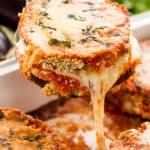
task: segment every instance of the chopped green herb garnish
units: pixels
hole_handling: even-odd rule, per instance
[[[56,46],[62,45],[69,48],[71,47],[71,42],[70,41],[66,41],[60,40],[54,38],[54,39],[49,40],[48,44],[51,45],[58,45]]]
[[[82,2],[89,5],[94,5],[94,3],[90,2]]]
[[[48,13],[46,12],[40,12],[39,15],[46,16],[48,16]]]
[[[79,21],[85,21],[85,18],[84,18],[80,16],[75,16],[74,14],[70,14],[69,13],[68,18],[73,19]]]
[[[42,16],[43,16],[49,20],[51,20],[51,19],[48,14],[47,12],[43,11],[42,11],[38,14]]]
[[[86,26],[86,28],[84,29],[82,29],[82,34],[86,36],[92,36],[92,26],[90,25],[91,26]]]
[[[100,9],[95,8],[89,8],[91,9],[83,10],[81,11],[83,12],[96,11]]]
[[[95,38],[93,33],[92,30],[92,26],[90,26],[92,25],[88,26],[84,29],[82,29],[82,34],[86,37],[83,39],[81,39],[81,42],[84,43],[90,40],[93,40]]]
[[[107,48],[107,45],[98,39],[96,38],[95,33],[95,32],[98,28],[91,29],[94,28],[90,25],[91,26],[88,26],[84,29],[82,29],[82,34],[86,37],[83,39],[81,39],[81,42],[84,43],[88,41],[94,41],[101,44],[106,46]]]
[[[38,23],[38,25],[42,27],[43,29],[47,29],[51,30],[56,31],[56,28],[49,26],[44,25],[44,24],[41,19],[40,19]]]
[[[82,34],[87,38],[83,39],[82,38],[82,42],[85,42],[89,40],[94,40],[95,38],[94,33],[92,28],[93,28],[91,25],[90,26],[86,26],[86,28],[84,29],[82,29]]]
[[[95,33],[100,30],[107,28],[107,26],[101,26],[96,28],[91,32]]]

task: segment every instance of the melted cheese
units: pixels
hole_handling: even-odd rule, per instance
[[[113,66],[106,68],[100,72],[93,72],[81,71],[77,74],[64,74],[62,75],[67,75],[77,79],[79,80],[81,84],[89,88],[91,93],[91,99],[93,107],[95,122],[95,126],[97,141],[97,146],[99,150],[103,150],[106,149],[105,146],[104,129],[103,125],[104,111],[104,101],[106,92],[107,92],[120,76],[121,73],[123,72],[124,68],[123,66],[128,62],[129,55],[125,55],[121,57],[120,58]],[[59,74],[63,74],[61,73],[59,72]]]
[[[60,54],[64,54],[64,50],[66,53],[73,54],[83,56],[89,56],[90,54],[103,52],[109,50],[107,49],[111,50],[118,46],[123,44],[129,40],[129,28],[128,17],[125,11],[118,6],[112,3],[102,2],[105,0],[68,0],[71,2],[67,3],[62,2],[65,0],[52,0],[48,1],[40,0],[34,0],[34,3],[29,4],[28,9],[32,10],[29,15],[26,9],[22,15],[22,19],[24,24],[21,23],[20,33],[23,38],[28,42],[30,41],[37,46],[48,55]],[[68,47],[61,45],[61,46],[49,44],[50,39],[56,39],[60,41],[69,41],[72,47]]]
[[[24,55],[27,48],[27,46],[23,40],[24,39],[20,38],[16,45],[16,47],[19,53],[23,55]]]
[[[150,143],[149,144],[150,139],[149,141],[150,137],[150,129],[148,124],[147,130],[146,128],[143,133],[140,134],[139,139],[140,142],[145,145],[149,145]]]
[[[76,79],[80,81],[81,84],[90,89],[91,95],[91,99],[93,107],[94,116],[95,120],[95,126],[97,142],[97,146],[99,150],[103,150],[106,149],[105,146],[104,129],[103,125],[104,111],[104,101],[106,92],[108,91],[120,76],[120,74],[122,74],[124,70],[124,67],[123,67],[128,61],[129,57],[128,53],[127,55],[122,56],[113,66],[106,68],[100,72],[90,72],[81,70],[78,74],[68,74],[60,72],[56,72],[59,74],[66,76],[66,75]],[[133,57],[133,53],[131,56]],[[134,56],[135,58],[135,55]]]
[[[107,51],[110,44],[109,49],[114,48],[116,44],[121,45],[129,40],[128,31],[128,16],[120,9],[116,6],[109,3],[103,3],[99,0],[94,0],[90,1],[86,0],[72,0],[67,4],[63,3],[63,0],[52,0],[45,3],[34,3],[34,7],[35,11],[31,19],[31,24],[27,23],[29,32],[26,33],[27,37],[31,37],[32,42],[41,48],[47,55],[52,56],[50,55],[60,54],[64,55],[64,53],[72,55],[86,56],[91,57],[90,53],[91,54],[95,54],[102,51]],[[99,72],[87,71],[82,70],[77,74],[65,74],[59,71],[58,74],[65,75],[75,78],[80,81],[80,83],[90,89],[95,121],[95,125],[97,140],[97,145],[99,150],[104,150],[105,149],[104,129],[103,125],[104,111],[104,101],[106,92],[107,92],[120,76],[120,74],[125,70],[124,65],[128,62],[129,56],[128,54],[123,56],[112,66],[104,69]],[[49,42],[50,39],[57,39],[60,41],[71,41],[71,47],[60,46],[56,45],[50,45]],[[21,41],[20,43],[20,53],[24,53],[21,47],[25,48]],[[83,39],[89,39],[83,43]],[[96,29],[102,30],[97,33]],[[30,32],[33,28],[34,32]],[[107,35],[111,31],[112,34]]]
[[[76,138],[74,140],[76,143],[78,141],[78,137],[82,136],[87,146],[88,145],[90,149],[91,150],[96,150],[97,149],[96,144],[95,131],[94,130],[83,132],[82,130],[78,130],[78,132],[76,134]],[[110,140],[106,138],[105,141],[106,139],[106,148],[109,149],[111,141],[112,140]]]
[[[124,65],[129,61],[129,55],[127,54],[123,56],[122,56],[113,66],[106,68],[100,72],[92,72],[80,71],[78,75],[72,74],[62,74],[64,75],[68,75],[79,80],[81,84],[89,88],[91,93],[91,99],[93,107],[95,122],[95,126],[97,141],[97,145],[99,150],[103,150],[107,148],[105,148],[104,131],[103,123],[104,113],[104,101],[106,92],[110,89],[120,76],[123,72],[125,68],[124,69]],[[132,48],[130,56],[131,61],[133,61],[140,58],[141,54],[141,53],[140,49],[136,40],[131,36],[130,41],[131,39],[132,44]]]
[[[91,99],[93,107],[95,122],[95,128],[96,132],[97,142],[98,149],[103,150],[105,149],[104,130],[103,124],[104,112],[104,101],[106,92],[107,92],[116,81],[119,77],[122,71],[124,64],[128,61],[128,57],[126,56],[124,56],[120,58],[116,64],[108,68],[106,68],[102,71],[100,73],[96,73],[90,72],[92,73],[85,72],[81,72],[79,76],[80,80],[81,83],[87,87],[89,87],[91,94]]]
[[[87,72],[82,70],[77,74],[68,74],[60,72],[56,72],[56,73],[69,76],[76,79],[80,81],[81,84],[89,88],[91,92],[91,97],[93,108],[95,120],[95,127],[96,131],[98,148],[101,150],[105,149],[104,130],[103,124],[104,112],[104,101],[106,92],[109,90],[119,77],[122,72],[124,68],[123,69],[124,64],[128,62],[129,56],[127,53],[126,55],[122,56],[113,66],[106,68],[103,71],[99,72]],[[130,40],[132,44],[131,59],[134,60],[140,57],[141,54],[139,50],[139,47],[135,39],[131,36]],[[19,47],[20,52],[24,52],[20,49],[24,49],[24,44],[21,43],[23,42],[19,42],[22,44],[17,44],[21,47]]]

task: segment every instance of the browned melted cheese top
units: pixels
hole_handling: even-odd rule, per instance
[[[41,48],[45,52],[50,55],[59,54],[66,52],[82,56],[86,56],[91,53],[98,53],[109,50],[115,50],[119,47],[125,49],[129,40],[129,28],[127,12],[125,8],[120,6],[115,3],[112,6],[112,3],[103,2],[99,0],[94,0],[90,1],[86,0],[71,0],[67,1],[61,0],[52,0],[48,1],[40,0],[33,0],[24,10],[29,13],[22,14],[25,15],[21,18],[20,25],[20,33],[22,37],[27,43],[31,41]]]
[[[30,43],[31,41],[37,46],[41,48],[47,55],[52,56],[58,54],[59,56],[64,55],[77,55],[81,57],[86,56],[92,57],[94,54],[98,54],[105,51],[109,51],[113,50],[113,52],[118,51],[123,49],[126,50],[126,54],[120,57],[114,65],[99,71],[95,72],[90,72],[86,70],[82,70],[77,74],[65,74],[74,78],[78,79],[82,84],[90,89],[92,102],[93,106],[98,149],[103,150],[105,149],[105,145],[103,124],[104,110],[104,101],[105,95],[108,90],[116,81],[119,77],[121,73],[125,70],[125,63],[127,63],[129,58],[128,52],[129,40],[129,26],[127,12],[125,8],[115,3],[103,2],[99,0],[94,0],[90,1],[86,0],[51,0],[47,1],[41,0],[32,0],[29,4],[24,10],[29,13],[24,13],[19,25],[20,27],[20,33],[22,37],[26,43]],[[60,74],[65,75],[61,72]]]

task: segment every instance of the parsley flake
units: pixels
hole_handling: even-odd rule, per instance
[[[48,42],[49,45],[58,45],[56,46],[62,45],[69,48],[71,47],[71,42],[69,41],[60,40],[53,38],[54,39],[50,39]]]

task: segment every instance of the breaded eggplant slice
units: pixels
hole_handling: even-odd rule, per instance
[[[97,149],[104,150],[105,148],[105,142],[103,121],[104,117],[104,100],[106,92],[112,87],[115,82],[119,79],[120,75],[127,71],[134,57],[135,58],[139,58],[139,53],[132,50],[131,43],[131,36],[127,9],[122,5],[111,2],[102,2],[98,0],[89,1],[81,0],[73,0],[69,1],[59,0],[60,1],[53,0],[49,1],[41,0],[32,0],[27,5],[20,16],[19,29],[19,34],[22,39],[19,43],[17,54],[18,61],[20,62],[21,70],[23,74],[27,79],[36,81],[39,79],[38,84],[41,80],[47,82],[44,86],[42,81],[42,91],[47,95],[59,95],[69,97],[72,95],[80,96],[85,95],[90,93],[92,106],[93,106],[97,144]],[[136,56],[131,53],[137,54]]]
[[[120,133],[116,141],[114,141],[111,143],[110,150],[149,150],[150,148],[150,123],[148,122],[145,123],[144,122],[138,130],[134,129],[131,129]]]
[[[29,2],[20,15],[19,29],[20,39],[16,53],[17,58],[20,64],[21,71],[25,78],[29,80],[43,81],[41,85],[43,92],[47,95],[56,95],[66,96],[75,95],[79,96],[87,94],[88,90],[81,80],[80,73],[83,72],[100,72],[106,68],[110,68],[122,59],[119,74],[124,73],[130,65],[125,65],[129,60],[129,53],[131,53],[130,30],[128,16],[128,12],[124,6],[116,3],[108,2],[100,2],[99,0],[89,1],[80,0],[62,1],[57,1],[53,0],[49,1],[39,0],[33,0]]]
[[[150,70],[150,52],[147,48],[147,50],[143,50],[143,52],[142,63],[137,66],[135,70],[135,73],[127,80],[122,83],[118,86],[115,87],[107,94],[106,99],[111,102],[122,111],[127,113],[141,116],[142,118],[150,120]]]
[[[49,126],[45,123],[28,115],[26,115],[21,111],[17,109],[0,108],[0,149],[3,150],[57,150],[62,150],[66,149],[67,150],[71,150],[76,146],[74,146],[72,141],[61,134],[55,131],[52,131]]]

